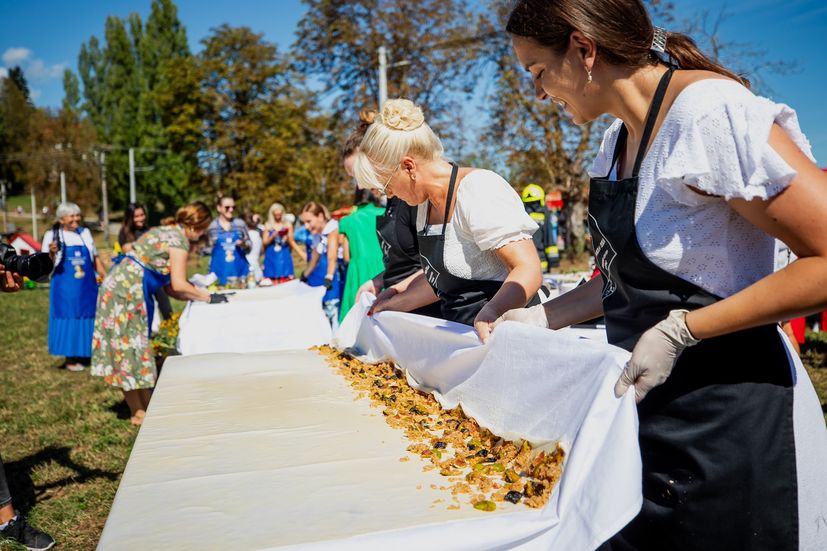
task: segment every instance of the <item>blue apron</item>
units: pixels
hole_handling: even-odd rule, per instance
[[[91,356],[91,346],[98,292],[92,256],[85,245],[69,246],[63,245],[62,258],[52,275],[50,296],[49,341],[49,353],[53,355],[85,358]]]
[[[219,284],[226,285],[228,277],[245,278],[249,272],[249,264],[246,259],[245,253],[237,247],[236,242],[242,238],[241,232],[237,230],[234,226],[229,230],[225,230],[219,225],[216,240],[211,253],[210,271],[216,274]]]
[[[314,270],[308,277],[307,284],[310,286],[320,286],[324,285],[327,272],[328,261],[327,256],[327,251],[320,254],[318,263]],[[327,291],[323,297],[323,302],[340,299],[342,293],[342,289],[340,273],[340,266],[337,266],[337,270],[334,271],[331,288]]]
[[[273,243],[265,249],[264,270],[264,277],[272,279],[286,278],[294,275],[294,268],[290,249],[285,228],[284,235],[274,230],[269,230],[276,233]]]
[[[145,308],[147,313],[148,329],[148,337],[151,338],[152,326],[155,307],[154,302],[154,296],[158,290],[171,283],[171,277],[169,274],[165,275],[145,265],[133,256],[126,254],[113,258],[113,267],[121,262],[125,259],[132,261],[143,269],[142,285],[144,296]]]

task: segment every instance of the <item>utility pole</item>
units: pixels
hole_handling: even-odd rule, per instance
[[[129,182],[130,202],[134,203],[137,201],[136,196],[135,169],[134,148],[130,147],[129,150]]]
[[[61,199],[61,203],[67,203],[67,195],[65,175],[64,171],[60,170],[60,187]]]
[[[410,61],[405,60],[388,64],[388,52],[386,46],[381,46],[377,49],[379,65],[378,71],[379,91],[379,110],[381,113],[382,107],[387,100],[387,69],[408,65],[410,65]]]
[[[37,207],[34,186],[32,186],[31,191],[31,211],[32,219],[33,235],[35,239],[39,239],[37,219]]]
[[[0,202],[2,203],[3,215],[3,225],[4,233],[8,231],[7,209],[6,202],[6,186],[5,181],[0,181]]]
[[[384,45],[378,48],[379,74],[378,73],[379,84],[379,111],[381,112],[383,106],[387,99],[387,50]]]
[[[100,151],[99,154],[101,174],[101,185],[103,229],[104,239],[107,246],[111,246],[110,239],[109,217],[108,206],[108,194],[106,178],[106,168],[105,163],[106,151]]]

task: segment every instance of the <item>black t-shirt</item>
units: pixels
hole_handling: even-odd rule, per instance
[[[131,241],[127,240],[127,237],[122,226],[119,232],[118,238],[118,242],[123,248],[123,245],[136,241],[150,229],[147,227],[133,230],[135,239]]]
[[[386,287],[398,283],[421,268],[416,226],[417,207],[412,207],[397,197],[393,197],[387,202],[387,213],[396,212],[396,234],[400,247],[397,258],[403,259],[390,266],[385,266],[384,281]]]

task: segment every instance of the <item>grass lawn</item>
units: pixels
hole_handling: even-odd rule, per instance
[[[0,448],[16,506],[30,517],[33,524],[53,534],[61,550],[89,550],[96,546],[137,432],[129,423],[129,412],[121,393],[85,372],[73,373],[57,368],[63,359],[48,356],[47,349],[48,288],[0,295],[0,348],[3,352],[0,362]],[[823,408],[827,402],[827,337],[824,342],[813,341],[805,353],[805,360],[820,394]],[[22,547],[0,543],[0,551],[16,551]]]

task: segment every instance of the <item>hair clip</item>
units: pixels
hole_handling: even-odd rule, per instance
[[[650,48],[652,51],[664,54],[667,51],[665,50],[667,39],[667,32],[665,29],[655,26],[654,28],[653,39]]]

